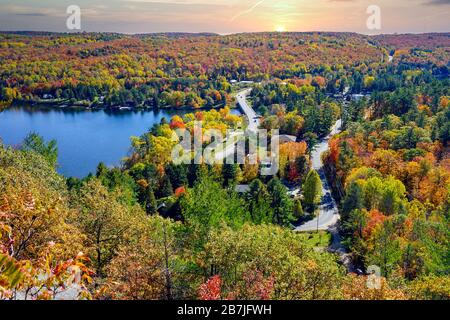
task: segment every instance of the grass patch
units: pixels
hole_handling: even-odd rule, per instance
[[[301,237],[309,246],[314,247],[327,247],[330,245],[331,241],[331,235],[329,232],[325,231],[321,231],[317,232],[314,232],[300,233]]]

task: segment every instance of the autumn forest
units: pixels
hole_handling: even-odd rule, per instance
[[[20,145],[7,145],[0,136],[0,299],[209,300],[450,300],[450,33],[367,36],[354,33],[308,32],[249,33],[228,35],[168,33],[132,35],[109,33],[89,33],[1,32],[0,37],[0,111],[25,105],[31,109],[44,106],[51,109],[105,110],[109,112],[171,110],[177,114],[148,126],[148,130],[130,138],[129,151],[116,167],[100,162],[92,173],[82,178],[58,174],[58,140],[47,140],[37,132],[30,132]],[[279,141],[279,172],[271,176],[261,174],[265,162],[252,163],[247,157],[243,164],[175,163],[172,158],[174,132],[181,128],[193,134],[199,121],[203,130],[213,129],[225,134],[228,129],[245,129],[257,124],[260,129],[276,130],[291,141]],[[240,100],[243,90],[249,90],[245,98],[258,117],[248,118]],[[338,220],[323,229],[319,223],[333,209]],[[317,228],[305,228],[317,220]],[[212,140],[205,138],[203,148]]]

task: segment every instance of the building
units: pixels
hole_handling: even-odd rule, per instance
[[[43,99],[47,99],[46,100],[50,99],[54,99],[53,95],[49,94],[44,94],[43,97]]]
[[[250,190],[250,186],[248,185],[236,185],[235,190],[238,193],[246,193]]]
[[[272,141],[275,137],[278,137],[279,140],[279,144],[283,144],[291,142],[295,142],[297,141],[297,137],[295,136],[283,134],[281,135],[272,137]]]

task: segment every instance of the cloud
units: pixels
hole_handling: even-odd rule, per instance
[[[431,0],[425,3],[423,4],[426,5],[450,5],[450,0]]]
[[[5,5],[1,7],[3,12],[17,16],[41,17],[46,16],[64,16],[66,10],[62,11],[55,8],[38,8],[33,6],[11,5]]]
[[[47,16],[47,14],[39,12],[30,12],[28,13],[17,13],[14,15],[19,16],[29,16],[36,17]]]
[[[65,31],[66,7],[68,3],[76,3],[82,8],[82,24],[84,29],[91,31],[113,31],[131,33],[170,31],[210,31],[220,33],[245,32],[273,30],[274,26],[282,26],[291,31],[323,30],[366,32],[365,6],[374,0],[203,0],[39,0],[0,0],[0,30],[50,30]],[[376,0],[383,7],[384,21],[383,32],[406,32],[449,31],[448,12],[450,0]]]

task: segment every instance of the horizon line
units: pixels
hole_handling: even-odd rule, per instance
[[[85,30],[81,31],[58,31],[36,30],[0,30],[0,33],[8,33],[12,34],[17,33],[44,33],[51,34],[72,35],[95,34],[113,34],[133,36],[146,35],[173,34],[199,35],[222,36],[249,34],[291,34],[324,33],[347,34],[354,34],[366,36],[396,35],[416,35],[439,34],[450,34],[450,31],[409,32],[373,33],[362,33],[354,31],[329,31],[331,30],[323,31],[316,30],[306,31],[257,31],[224,33],[220,33],[207,31],[192,32],[188,31],[166,31],[144,32],[138,32],[134,33],[109,31],[89,31]]]

